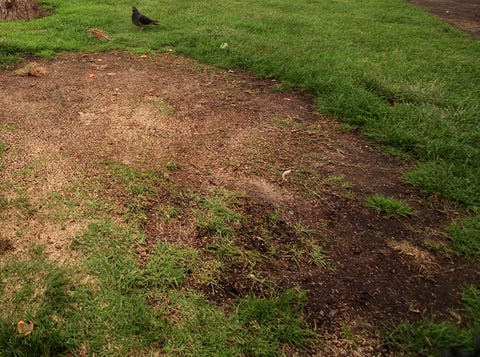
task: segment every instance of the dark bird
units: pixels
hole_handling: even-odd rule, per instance
[[[136,7],[132,7],[132,23],[139,27],[139,31],[142,31],[144,26],[152,24],[153,25],[158,25],[158,21],[157,20],[153,20],[147,17],[140,13]]]

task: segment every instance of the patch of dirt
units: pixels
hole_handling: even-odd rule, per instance
[[[23,195],[42,213],[44,201],[53,193],[71,192],[71,184],[84,180],[105,181],[105,162],[117,162],[147,171],[164,172],[166,163],[175,163],[176,169],[169,173],[173,182],[196,192],[206,193],[221,189],[246,192],[249,198],[243,208],[251,223],[244,223],[240,243],[252,251],[263,252],[266,248],[259,232],[260,226],[270,224],[273,244],[286,248],[296,245],[301,236],[292,227],[300,225],[312,230],[311,236],[326,252],[328,264],[319,266],[283,259],[269,266],[259,265],[260,273],[281,288],[300,286],[308,292],[307,318],[325,338],[326,344],[315,351],[343,355],[388,353],[374,330],[406,319],[416,320],[434,313],[441,316],[458,307],[458,294],[466,284],[480,284],[480,277],[473,262],[459,257],[449,258],[430,249],[427,241],[448,245],[441,231],[443,225],[455,215],[433,198],[427,199],[401,181],[401,174],[409,164],[382,154],[359,134],[340,132],[338,123],[315,112],[312,98],[296,91],[276,92],[274,80],[260,80],[244,72],[214,70],[191,60],[165,55],[148,57],[119,52],[93,54],[64,54],[50,62],[42,62],[47,71],[43,77],[16,76],[14,70],[0,71],[0,138],[9,148],[2,159],[2,181],[8,183],[2,195],[10,201]],[[17,227],[18,217],[25,219],[24,211],[1,212],[2,256],[20,256],[34,244],[42,244],[53,259],[63,261],[69,257],[71,240],[83,229],[82,220],[50,225],[39,213],[27,217],[28,227]],[[153,218],[144,223],[149,243],[170,238],[189,246],[202,246],[191,221],[185,216],[177,225],[163,224]],[[373,192],[406,200],[413,208],[416,214],[410,219],[386,219],[363,205],[364,198]],[[247,289],[254,289],[243,266],[228,271],[230,275],[216,298],[226,300]],[[112,182],[103,183],[101,194],[118,201],[127,200]],[[344,325],[353,319],[359,323],[349,326],[360,340],[349,339]],[[278,219],[273,223],[266,220],[273,212]],[[147,246],[141,253],[148,254]]]
[[[476,0],[408,0],[407,1],[417,6],[423,7],[448,23],[456,27],[477,37],[480,37],[480,2]]]
[[[42,4],[40,4],[35,0],[0,0],[0,19],[15,20],[26,20],[28,21],[50,15],[49,11],[45,11],[42,7]]]
[[[0,238],[0,256],[2,255],[6,252],[10,250],[13,250],[14,248],[10,240],[2,238]]]

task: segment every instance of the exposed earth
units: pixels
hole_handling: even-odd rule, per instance
[[[128,204],[116,188],[102,181],[106,161],[121,163],[141,170],[162,172],[167,165],[175,165],[170,177],[178,186],[201,192],[211,192],[221,189],[246,193],[248,198],[242,209],[253,220],[240,239],[245,248],[262,253],[265,248],[254,227],[274,213],[277,219],[278,246],[294,245],[301,235],[291,227],[308,227],[308,236],[326,251],[326,263],[323,267],[281,258],[273,265],[257,265],[258,274],[283,288],[299,286],[308,292],[307,318],[326,341],[325,345],[314,347],[313,353],[352,356],[390,353],[377,331],[406,319],[416,321],[432,314],[462,323],[457,313],[459,292],[468,284],[480,285],[480,276],[472,261],[447,253],[450,247],[442,229],[457,213],[435,197],[427,197],[402,182],[401,176],[410,164],[382,153],[359,133],[341,130],[340,123],[315,112],[313,97],[284,88],[276,80],[261,80],[245,72],[216,70],[193,61],[169,55],[143,56],[121,52],[90,54],[64,54],[51,61],[39,63],[46,70],[34,76],[20,75],[11,69],[0,72],[0,139],[9,145],[2,160],[2,180],[14,187],[28,187],[26,194],[36,205],[54,192],[66,192],[73,181],[90,180],[98,184],[100,195],[123,205]],[[85,222],[75,221],[66,227],[45,223],[44,217],[36,214],[24,227],[18,227],[18,214],[3,216],[0,232],[0,253],[1,257],[20,256],[33,244],[43,244],[52,260],[63,262],[77,259],[69,247],[73,238],[85,228]],[[203,244],[188,220],[178,221],[176,225],[166,225],[152,217],[144,226],[150,241],[139,249],[147,255],[155,240],[166,239],[197,248]],[[376,193],[405,200],[414,208],[414,216],[405,218],[387,218],[364,205],[365,196]],[[251,290],[262,290],[245,277],[244,267],[232,271],[220,289],[209,297],[219,304]],[[465,13],[477,18],[465,28],[478,36],[478,5],[470,2],[471,9],[465,4]],[[352,342],[341,331],[347,323],[360,338]],[[7,190],[5,194],[14,198],[17,193]],[[443,1],[434,12],[443,11]]]
[[[15,75],[10,69],[0,73],[0,111],[2,139],[10,146],[3,160],[3,180],[27,187],[31,202],[39,202],[53,192],[64,192],[73,181],[100,178],[106,161],[114,161],[146,171],[161,171],[169,161],[179,167],[172,174],[173,182],[200,192],[222,189],[247,192],[250,201],[245,209],[254,222],[263,222],[268,214],[274,212],[280,217],[278,244],[294,244],[298,236],[290,227],[299,223],[310,229],[312,237],[325,249],[329,264],[323,268],[280,261],[277,266],[262,266],[262,273],[281,287],[302,286],[309,294],[308,318],[331,342],[326,349],[346,348],[337,332],[346,321],[359,327],[363,334],[379,324],[393,324],[405,319],[416,320],[434,313],[451,318],[449,311],[457,307],[458,293],[465,284],[480,283],[472,263],[457,257],[449,258],[430,249],[438,244],[448,246],[441,229],[451,215],[440,202],[422,196],[401,181],[401,172],[409,165],[382,154],[359,134],[341,132],[338,123],[315,112],[310,97],[294,91],[283,91],[276,81],[257,79],[246,73],[214,70],[193,61],[166,55],[149,57],[119,52],[94,54],[65,54],[50,62],[42,63],[48,72],[40,77]],[[74,258],[69,248],[72,238],[85,228],[79,221],[66,228],[43,223],[41,216],[31,220],[19,239],[17,222],[13,214],[2,223],[3,254],[20,256],[32,244],[44,244],[52,259],[63,261]],[[401,219],[383,217],[364,205],[364,198],[373,192],[406,200],[415,210],[414,217]],[[194,246],[201,246],[187,221],[175,227],[165,227],[153,219],[144,226],[152,240],[167,238]],[[213,299],[220,301],[252,288],[242,275],[243,271],[231,271],[232,277]],[[378,352],[384,348],[374,337],[366,335],[365,346],[356,344],[348,354]],[[249,249],[263,251],[252,227],[243,238],[243,244]],[[114,188],[103,186],[102,196],[121,202],[122,198]],[[17,173],[34,166],[36,174],[22,176]]]
[[[448,23],[456,27],[477,37],[480,37],[480,2],[476,0],[406,0],[413,4],[426,9]]]

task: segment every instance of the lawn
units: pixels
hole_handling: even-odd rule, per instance
[[[342,122],[343,131],[366,136],[379,150],[399,159],[406,168],[402,179],[418,191],[425,202],[432,201],[437,209],[452,212],[442,228],[451,243],[444,255],[478,261],[480,254],[480,42],[402,0],[290,1],[135,1],[134,5],[150,17],[159,20],[159,25],[138,32],[130,19],[132,2],[122,1],[44,1],[44,6],[53,10],[55,15],[32,21],[0,21],[0,67],[6,69],[31,56],[50,59],[63,52],[94,52],[122,50],[151,55],[161,53],[189,57],[221,69],[247,70],[262,78],[278,80],[275,90],[282,94],[292,88],[313,95],[316,111]],[[261,294],[244,294],[228,304],[212,304],[202,289],[214,289],[223,273],[237,265],[248,271],[276,256],[274,245],[269,246],[271,257],[260,257],[235,242],[251,216],[246,213],[243,193],[222,191],[209,194],[179,187],[168,178],[178,167],[171,161],[161,173],[135,169],[116,163],[103,164],[107,178],[124,189],[122,196],[131,199],[122,209],[98,196],[84,182],[68,194],[48,197],[49,212],[59,225],[71,219],[89,221],[85,230],[75,235],[71,249],[82,258],[82,264],[56,265],[47,258],[41,246],[33,246],[24,259],[0,259],[1,293],[0,345],[6,355],[56,355],[72,351],[83,353],[113,354],[152,353],[157,350],[176,355],[210,355],[222,351],[226,355],[277,355],[290,352],[308,353],[318,339],[304,315],[307,299],[303,290],[270,288]],[[428,355],[452,344],[468,349],[479,326],[479,290],[465,285],[460,300],[469,322],[460,326],[433,317],[418,324],[407,322],[393,328],[392,337],[384,339],[391,348]],[[195,231],[210,238],[209,243],[200,249],[158,241],[149,257],[139,265],[136,248],[149,240],[143,224],[164,190],[167,194],[164,204],[155,208],[157,220],[180,222],[188,217]],[[288,229],[301,239],[288,259],[332,270],[323,248],[313,239],[309,229],[298,224]],[[379,195],[369,195],[365,205],[390,219],[414,219],[416,213],[407,203]],[[21,213],[23,227],[41,209],[31,204],[25,194],[13,200],[7,196],[11,182],[1,181],[0,212],[6,220],[8,210]],[[16,130],[6,117],[0,117],[0,158],[9,154],[9,144],[2,134]],[[39,324],[30,340],[18,338],[15,323],[21,319]],[[263,240],[278,233],[273,211],[264,220]],[[351,193],[344,178],[320,181]],[[175,112],[166,100],[157,102],[157,109],[166,117]],[[105,31],[112,41],[102,41],[88,34],[92,27]],[[314,184],[301,177],[313,193]],[[199,289],[188,289],[193,280]],[[36,170],[27,166],[25,176]]]

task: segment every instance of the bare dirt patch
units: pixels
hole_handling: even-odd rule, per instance
[[[434,14],[448,23],[456,27],[477,37],[480,37],[480,3],[476,0],[433,0],[435,1],[427,0],[406,0],[418,6],[425,8],[430,12]]]
[[[447,257],[429,248],[429,240],[448,245],[441,231],[452,215],[441,203],[424,197],[401,181],[401,173],[408,164],[382,154],[358,133],[342,133],[338,123],[315,112],[312,98],[296,91],[277,92],[274,80],[261,80],[243,72],[215,70],[192,61],[168,55],[142,56],[120,52],[91,54],[66,54],[43,64],[48,73],[41,77],[23,77],[10,70],[0,72],[0,140],[9,146],[2,160],[2,195],[10,200],[24,196],[37,211],[17,209],[13,212],[2,212],[0,256],[22,255],[32,244],[43,244],[52,258],[62,261],[69,256],[71,240],[83,229],[82,219],[51,224],[42,219],[43,204],[52,193],[71,191],[70,184],[84,180],[103,182],[101,195],[120,202],[125,199],[112,182],[105,183],[104,162],[116,162],[145,170],[162,172],[169,162],[177,167],[169,174],[176,184],[197,192],[210,192],[220,189],[246,192],[249,198],[243,209],[252,222],[243,225],[244,233],[238,238],[248,250],[262,252],[264,244],[256,233],[260,224],[270,224],[274,243],[282,247],[294,246],[301,237],[295,226],[308,227],[314,240],[325,249],[328,264],[320,267],[281,259],[278,264],[258,267],[263,275],[280,287],[300,286],[308,292],[309,303],[306,313],[309,320],[325,338],[326,345],[316,347],[316,353],[333,353],[337,355],[361,355],[387,352],[376,332],[380,326],[390,326],[404,319],[416,320],[434,313],[445,317],[449,310],[458,307],[458,294],[466,284],[480,284],[480,278],[471,261],[458,257]],[[363,199],[373,192],[404,199],[414,208],[415,216],[408,219],[386,219],[364,206]],[[186,219],[174,227],[152,218],[143,227],[151,242],[166,238],[201,247],[191,222]],[[253,288],[241,267],[229,271],[230,275],[213,299],[221,302]],[[348,326],[359,339],[347,340],[342,334]],[[274,227],[264,218],[273,212],[278,217]],[[20,216],[29,225],[19,227]],[[142,252],[148,254],[148,245]]]

